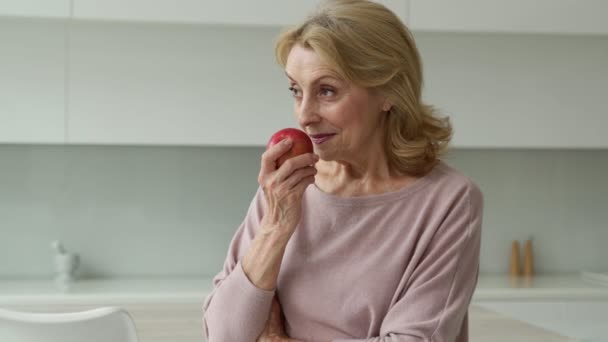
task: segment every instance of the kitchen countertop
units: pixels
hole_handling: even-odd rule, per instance
[[[152,302],[159,303],[185,303],[195,301],[203,301],[212,288],[212,278],[206,277],[178,277],[174,278],[144,277],[136,278],[108,278],[79,280],[72,285],[70,289],[65,291],[58,289],[52,280],[0,280],[0,305],[43,304],[85,304],[102,301],[107,304],[122,303]]]
[[[13,304],[35,304],[44,303],[77,304],[101,301],[112,303],[134,303],[142,301],[167,302],[191,302],[195,300],[203,301],[212,288],[212,277],[151,278],[115,278],[78,280],[69,291],[59,291],[51,280],[0,280],[0,305]],[[608,287],[584,281],[578,273],[553,275],[540,275],[530,279],[520,278],[512,279],[504,275],[481,275],[472,302],[488,300],[549,300],[553,299],[566,300],[608,300]]]
[[[475,305],[471,305],[469,309],[469,332],[470,342],[511,342],[515,341],[520,342],[574,342],[577,341],[567,337],[518,320],[512,319],[502,315]]]
[[[127,306],[142,303],[166,304],[187,303],[202,303],[212,287],[212,277],[169,278],[140,278],[92,279],[77,281],[69,291],[59,291],[51,280],[14,280],[0,279],[0,307],[50,305],[81,305],[94,304]],[[469,312],[470,318],[470,332],[471,342],[494,341],[492,342],[513,341],[524,342],[531,341],[564,342],[573,340],[558,334],[494,312],[475,304],[475,302],[503,300],[596,299],[608,299],[608,287],[583,281],[580,274],[540,275],[529,281],[523,278],[514,280],[502,275],[481,275]]]
[[[477,288],[474,294],[473,301],[482,300],[608,300],[608,286],[603,285],[583,280],[581,273],[570,273],[566,274],[558,274],[538,275],[528,279],[523,277],[517,278],[512,278],[507,275],[492,275],[490,274],[480,275]]]

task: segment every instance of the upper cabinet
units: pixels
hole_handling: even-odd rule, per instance
[[[608,36],[576,36],[492,34],[448,34],[423,32],[414,34],[423,60],[425,79],[424,97],[427,102],[436,106],[441,113],[451,117],[455,130],[453,146],[475,148],[608,148],[608,136],[603,128],[608,127],[608,110],[605,102],[608,91]]]
[[[318,4],[319,0],[235,0],[213,1],[189,0],[0,0],[0,143],[53,143],[84,144],[264,146],[270,134],[280,128],[297,125],[293,112],[293,103],[284,74],[275,61],[273,45],[282,27],[302,20]],[[424,99],[452,118],[455,129],[454,146],[476,148],[608,148],[608,137],[603,130],[608,124],[605,100],[608,87],[608,21],[602,18],[608,11],[608,2],[588,0],[514,0],[510,1],[486,0],[379,0],[397,13],[412,29],[422,56],[425,75]],[[190,23],[186,25],[169,25],[165,23]]]
[[[0,16],[32,17],[55,18],[68,18],[70,15],[70,0],[0,0]]]
[[[229,25],[246,25],[279,26],[290,25],[301,21],[318,4],[320,0],[302,0],[294,1],[272,0],[228,0],[216,1],[182,0],[74,0],[74,18],[78,19],[161,22],[176,22]],[[402,20],[406,20],[408,5],[408,0],[385,0],[379,1],[400,15]]]
[[[66,32],[64,23],[56,20],[47,21],[41,20],[26,22],[19,20],[5,19],[0,21],[0,95],[0,143],[63,143],[65,139],[65,116],[66,86],[65,79],[66,67],[65,40]]]
[[[195,25],[140,25],[129,23],[116,23],[110,26],[100,22],[76,22],[73,27],[71,56],[68,140],[69,144],[198,145],[264,145],[273,131],[295,124],[287,79],[274,60],[273,41],[278,33],[277,28],[261,28],[254,30],[245,30],[232,27],[203,27]]]
[[[569,34],[608,34],[608,1],[602,0],[486,0],[410,0],[410,26],[413,31],[474,32],[536,33]]]

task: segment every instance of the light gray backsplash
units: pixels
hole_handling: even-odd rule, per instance
[[[57,239],[64,241],[67,248],[83,255],[83,276],[200,275],[212,275],[220,269],[230,238],[242,219],[255,190],[261,148],[80,146],[46,146],[0,145],[0,277],[43,277],[52,274],[50,240]],[[460,169],[479,184],[485,196],[485,218],[482,245],[481,267],[483,272],[506,272],[511,240],[534,236],[537,267],[542,272],[575,271],[588,268],[608,270],[608,207],[606,198],[608,194],[608,150],[454,150],[447,158],[448,162]]]
[[[455,150],[446,160],[475,180],[484,193],[485,206],[481,256],[481,271],[486,272],[507,272],[512,240],[517,239],[521,242],[533,235],[536,269],[542,272],[576,272],[585,269],[608,270],[608,180],[608,150]]]
[[[173,275],[208,274],[218,270],[225,255],[228,242],[239,223],[256,189],[256,180],[259,162],[259,148],[140,147],[62,146],[0,146],[0,158],[2,165],[0,172],[0,212],[2,231],[0,243],[0,276],[37,276],[52,273],[50,243],[51,239],[62,239],[67,247],[82,255],[84,276],[169,274]]]

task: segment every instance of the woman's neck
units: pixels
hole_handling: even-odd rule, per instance
[[[318,172],[315,178],[315,183],[318,188],[324,192],[339,196],[348,197],[361,196],[385,193],[395,191],[403,187],[416,180],[418,178],[400,175],[391,172],[386,158],[382,156],[377,156],[362,162],[356,163],[344,161],[319,161],[316,165]]]

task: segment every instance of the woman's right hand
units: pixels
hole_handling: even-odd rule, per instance
[[[307,186],[313,183],[316,172],[314,165],[318,159],[316,155],[309,153],[290,158],[277,169],[276,160],[291,148],[291,141],[284,141],[269,148],[262,154],[261,168],[258,180],[263,190],[266,203],[266,209],[258,231],[242,261],[242,267],[245,274],[256,287],[266,290],[275,289],[282,260],[287,244],[300,220],[302,209],[302,196]]]
[[[262,227],[269,229],[278,229],[290,237],[300,220],[302,209],[301,202],[305,189],[314,182],[314,177],[317,171],[314,165],[318,160],[318,156],[312,153],[307,153],[290,158],[277,168],[276,163],[278,158],[291,149],[292,140],[288,138],[274,145],[264,152],[261,159],[261,168],[258,181],[262,188],[266,199],[267,209],[264,215]]]

